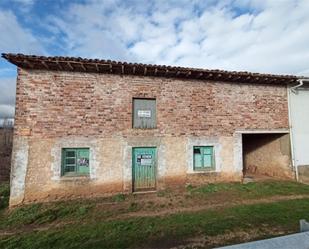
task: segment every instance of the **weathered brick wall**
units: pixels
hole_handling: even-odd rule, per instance
[[[11,153],[12,151],[12,145],[13,129],[9,128],[0,128],[0,183],[9,181],[10,177]]]
[[[30,135],[34,137],[51,138],[75,135],[104,137],[127,136],[144,136],[145,134],[159,136],[201,136],[232,135],[236,129],[273,129],[288,128],[288,114],[286,86],[245,84],[235,83],[211,82],[162,78],[97,74],[19,70],[17,89],[16,124],[16,135]],[[157,99],[157,129],[141,131],[132,129],[132,97],[153,97]]]
[[[108,193],[132,191],[132,147],[157,147],[157,190],[172,185],[184,185],[184,183],[203,183],[207,181],[240,181],[242,174],[241,135],[234,130],[255,129],[288,129],[287,91],[285,86],[243,84],[163,78],[81,73],[18,70],[14,146],[12,160],[13,175],[10,204],[15,205],[24,202],[61,199],[82,196],[95,196]],[[90,148],[90,175],[85,179],[60,177],[61,159],[61,148],[84,147]],[[134,97],[142,97],[157,98],[157,128],[146,130],[132,129],[132,101]],[[212,172],[193,172],[193,146],[215,146],[216,169]]]

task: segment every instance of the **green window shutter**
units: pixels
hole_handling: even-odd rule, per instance
[[[64,174],[70,172],[75,172],[76,170],[76,153],[75,149],[64,149],[64,167],[63,172]]]
[[[61,174],[64,175],[88,174],[89,174],[89,149],[87,148],[66,148],[62,150],[62,167]]]
[[[205,155],[204,153],[203,157],[203,161],[204,165],[203,166],[207,168],[211,168],[212,166],[212,156],[210,155]]]
[[[212,168],[214,167],[213,162],[213,147],[209,146],[205,147],[203,147],[203,166],[206,168]]]
[[[215,165],[214,163],[214,159],[213,146],[198,146],[200,147],[195,146],[194,149],[194,169],[197,170],[209,170],[214,169]]]
[[[203,167],[203,163],[202,156],[201,148],[197,147],[194,147],[194,168],[199,169],[201,169]]]
[[[77,149],[77,172],[82,174],[86,174],[89,173],[89,149]]]

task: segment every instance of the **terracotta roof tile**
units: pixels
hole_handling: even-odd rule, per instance
[[[214,70],[195,68],[147,64],[133,63],[96,59],[87,59],[79,57],[72,57],[54,56],[52,57],[20,54],[4,53],[2,57],[19,67],[27,69],[49,70],[66,71],[91,72],[96,73],[135,75],[162,77],[170,77],[192,79],[222,81],[235,82],[269,84],[284,84],[295,83],[300,77],[289,75],[280,75],[243,72],[219,70]]]

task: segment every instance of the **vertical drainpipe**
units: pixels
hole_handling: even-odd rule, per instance
[[[296,164],[296,162],[294,150],[293,131],[292,122],[291,109],[291,105],[290,100],[291,102],[290,95],[292,93],[296,93],[296,90],[297,88],[302,86],[303,85],[303,81],[305,81],[305,79],[298,79],[299,84],[291,87],[290,88],[287,84],[287,90],[288,108],[289,123],[290,141],[291,149],[292,165],[293,169],[294,167],[296,178],[296,180],[299,181],[298,168]],[[307,79],[306,81],[308,81]]]
[[[295,162],[294,151],[293,135],[292,126],[291,108],[290,99],[290,90],[288,84],[287,86],[287,90],[288,108],[288,112],[289,124],[290,140],[291,152],[291,156],[292,166],[295,172],[296,179],[298,182],[298,171],[297,166]]]

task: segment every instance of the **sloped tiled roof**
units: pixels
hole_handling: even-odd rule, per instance
[[[299,77],[291,75],[280,75],[243,72],[219,70],[213,70],[196,68],[178,67],[174,66],[158,65],[134,63],[122,62],[108,60],[94,59],[88,59],[77,57],[63,57],[55,56],[51,57],[8,53],[3,53],[2,57],[19,67],[27,69],[45,70],[68,71],[111,74],[130,75],[151,76],[158,77],[181,78],[190,79],[209,80],[235,82],[268,84],[284,84],[295,83]]]

